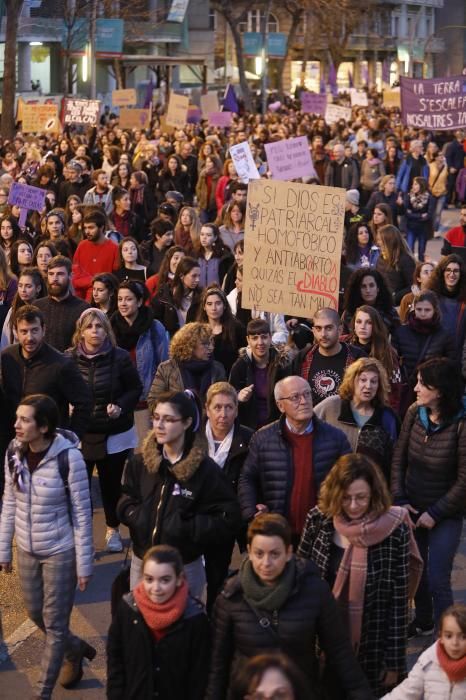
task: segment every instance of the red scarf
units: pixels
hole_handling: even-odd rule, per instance
[[[466,655],[457,660],[451,659],[447,654],[442,644],[438,641],[436,645],[438,663],[446,674],[451,683],[459,683],[466,680]]]
[[[149,599],[145,591],[143,582],[140,582],[133,591],[133,593],[137,606],[147,625],[156,639],[159,640],[165,633],[166,629],[176,622],[183,614],[186,609],[189,591],[187,582],[183,581],[172,597],[164,603],[160,604],[155,603]]]
[[[359,647],[364,607],[367,572],[367,548],[383,541],[398,527],[404,522],[409,526],[410,538],[408,595],[412,599],[418,587],[423,568],[423,561],[420,555],[413,533],[408,511],[404,508],[392,506],[387,512],[378,517],[368,514],[360,520],[349,521],[342,516],[334,516],[333,523],[336,531],[342,536],[349,540],[350,546],[346,549],[339,567],[333,589],[334,596],[338,599],[347,591],[351,640],[356,651]]]

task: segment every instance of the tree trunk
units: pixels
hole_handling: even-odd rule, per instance
[[[5,0],[6,16],[5,48],[4,57],[4,70],[2,104],[1,131],[3,139],[13,139],[15,132],[15,104],[16,82],[16,57],[17,39],[19,19],[23,4],[23,0]]]
[[[292,14],[292,21],[289,32],[287,41],[285,57],[278,62],[277,78],[278,82],[278,92],[279,98],[282,102],[284,99],[284,94],[283,77],[285,65],[292,48],[293,43],[294,43],[299,26],[302,19],[302,11]]]
[[[238,30],[236,22],[234,22],[232,17],[224,16],[230,27],[234,42],[237,60],[240,84],[245,107],[246,110],[250,111],[252,106],[250,89],[245,74],[245,66],[242,46],[241,35]]]
[[[116,81],[117,85],[117,89],[125,89],[125,76],[121,64],[120,60],[117,58],[113,58],[113,67]]]

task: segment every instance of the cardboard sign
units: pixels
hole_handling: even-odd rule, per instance
[[[317,177],[312,160],[306,135],[295,138],[279,141],[265,145],[268,165],[272,173],[272,178],[278,180],[288,180],[297,179],[303,177]]]
[[[368,106],[368,97],[366,91],[360,91],[353,89],[350,94],[351,102],[351,106],[360,106],[364,107]]]
[[[218,127],[227,128],[231,126],[233,114],[232,112],[211,112],[208,116],[209,125]]]
[[[142,129],[149,128],[151,120],[151,109],[127,108],[123,107],[120,109],[119,122],[119,126],[124,129]]]
[[[433,130],[449,130],[466,127],[466,74],[461,76],[437,78],[423,80],[400,77],[401,91],[401,104],[403,124],[411,128],[417,128]]]
[[[160,120],[160,128],[164,134],[165,133],[171,134],[175,132],[175,127],[172,126],[167,124],[165,116],[161,116],[159,122]]]
[[[328,104],[326,108],[325,115],[325,120],[328,124],[332,124],[337,122],[342,119],[348,122],[351,118],[351,108],[332,104]]]
[[[309,318],[318,310],[325,307],[338,308],[340,262],[343,237],[345,205],[345,189],[261,179],[251,181],[248,186],[243,273],[242,306],[246,308]]]
[[[9,204],[19,206],[20,210],[19,224],[20,227],[25,226],[28,210],[41,211],[44,206],[46,193],[45,189],[35,187],[15,182],[12,182],[9,193],[8,202]]]
[[[203,117],[208,118],[209,113],[211,113],[220,111],[220,107],[217,95],[216,93],[208,93],[200,96],[200,103]]]
[[[64,119],[64,124],[84,124],[90,126],[97,125],[100,108],[100,100],[92,100],[65,98]]]
[[[133,87],[129,89],[121,89],[112,91],[112,106],[131,106],[137,104],[137,96],[136,91]]]
[[[241,142],[241,143],[234,145],[229,148],[229,153],[234,163],[236,171],[241,181],[247,183],[252,179],[259,179],[260,176],[253,158],[248,142]]]
[[[22,131],[25,133],[34,133],[47,132],[58,133],[59,129],[58,110],[57,105],[53,104],[32,104],[24,103],[22,106]]]
[[[389,108],[394,107],[401,108],[401,97],[400,90],[383,90],[383,106]]]
[[[301,104],[301,108],[303,112],[324,115],[327,105],[327,97],[325,94],[321,94],[306,92],[302,91],[300,96]]]
[[[171,91],[170,93],[168,108],[166,115],[166,123],[177,128],[184,128],[187,122],[187,113],[189,105],[189,96],[179,95]]]

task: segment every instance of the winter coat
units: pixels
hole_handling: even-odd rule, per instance
[[[366,211],[368,220],[372,219],[374,210],[377,205],[382,203],[388,205],[392,212],[392,218],[395,223],[398,215],[402,214],[403,207],[397,204],[397,193],[395,192],[388,196],[385,195],[383,191],[378,190],[378,191],[372,193],[370,198],[366,206]]]
[[[385,260],[382,255],[378,257],[375,267],[386,279],[390,292],[391,290],[394,305],[398,306],[403,296],[410,291],[415,267],[415,259],[406,253],[402,253],[398,265],[397,269],[389,265]]]
[[[456,360],[457,356],[454,337],[445,330],[440,323],[431,334],[425,335],[417,332],[407,324],[398,327],[391,336],[391,343],[397,352],[405,372],[407,378],[414,377],[417,364],[424,347],[429,339],[426,349],[422,356],[422,361],[426,360],[433,357],[448,357],[449,359]]]
[[[352,189],[357,189],[359,185],[359,173],[357,164],[352,158],[345,158],[342,164],[341,171],[341,187],[347,190]],[[327,186],[335,186],[335,171],[338,166],[337,161],[330,161],[327,165],[325,172],[325,179],[324,184]]]
[[[423,208],[413,208],[411,203],[409,191],[404,197],[404,203],[405,213],[408,231],[411,231],[415,233],[423,233],[427,234],[431,229],[433,216],[435,212],[436,200],[430,193]]]
[[[19,344],[12,345],[4,349],[0,355],[0,362],[1,380],[7,401],[10,425],[13,425],[15,411],[22,398],[31,394],[45,394],[54,399],[57,404],[59,412],[59,426],[63,428],[69,428],[80,437],[86,432],[91,411],[92,401],[89,389],[72,361],[44,342],[37,352],[29,359],[24,358]],[[70,418],[69,408],[70,403],[74,407]],[[6,422],[3,415],[2,420]]]
[[[181,392],[190,387],[185,387],[183,382],[182,375],[177,360],[172,358],[162,363],[158,366],[149,392],[147,398],[149,409],[151,410],[161,394],[170,391],[179,391]],[[226,380],[224,367],[218,361],[212,360],[212,367],[211,383]],[[202,401],[206,397],[201,397]]]
[[[207,174],[203,168],[200,173],[196,187],[196,194],[198,202],[198,206],[200,210],[217,210],[216,204],[215,195],[217,185],[220,178],[219,174],[215,172],[212,175],[210,194],[208,193],[207,178]]]
[[[392,477],[391,488],[395,504],[401,505],[409,504],[421,512],[426,511],[437,522],[447,518],[461,518],[466,510],[466,429],[465,424],[466,410],[460,419],[444,425],[433,431],[426,426],[424,418],[425,410],[413,404],[408,410],[403,423],[399,439],[395,447],[392,465]]]
[[[154,297],[151,302],[151,307],[154,314],[154,318],[161,322],[171,337],[180,329],[180,324],[176,306],[169,283],[161,286]],[[186,323],[195,321],[198,315],[200,298],[200,292],[195,290],[191,305],[187,312],[186,319]]]
[[[173,700],[203,700],[207,681],[209,661],[210,633],[208,621],[203,607],[199,601],[189,597],[186,610],[181,618],[168,628],[160,640],[156,641],[138,609],[133,594],[129,593],[123,596],[109,630],[107,645],[107,700],[150,700],[156,697]]]
[[[245,600],[239,575],[228,580],[215,605],[213,629],[212,659],[206,700],[226,700],[231,675],[245,664],[248,659],[260,653],[280,650],[292,659],[309,680],[311,687],[317,686],[319,677],[316,653],[316,641],[331,661],[334,672],[338,674],[348,691],[348,697],[352,700],[372,700],[373,696],[365,679],[354,657],[348,637],[343,627],[337,604],[327,584],[321,579],[314,563],[296,559],[297,573],[295,583],[290,596],[280,609],[272,613],[272,624],[267,626],[260,623],[258,617],[269,617],[253,610]]]
[[[254,433],[251,429],[242,424],[237,419],[234,429],[233,438],[227,458],[223,467],[223,472],[232,485],[236,492],[238,488],[239,477],[248,453],[249,445],[251,439]]]
[[[88,432],[100,434],[113,435],[129,430],[134,423],[133,412],[138,402],[142,387],[138,372],[132,362],[128,352],[118,347],[113,347],[107,352],[92,358],[87,357],[75,349],[67,351],[66,355],[70,357],[76,364],[84,380],[89,387],[93,398],[93,405],[90,424]],[[123,410],[119,418],[109,418],[107,411],[107,404],[116,404]]]
[[[375,408],[373,414],[361,429],[358,425],[352,413],[350,401],[337,395],[327,397],[315,407],[314,412],[319,418],[342,430],[348,438],[353,452],[366,455],[374,459],[381,468],[389,483],[390,479],[390,471],[393,448],[398,436],[399,426],[395,413],[387,406]]]
[[[378,690],[378,697],[383,691],[383,686],[380,682],[381,673],[386,670],[396,671],[400,674],[406,673],[406,657],[408,614],[409,535],[409,534],[408,525],[402,524],[380,543],[367,547],[367,576],[365,585],[361,637],[358,653],[358,659],[374,691]],[[326,580],[335,573],[330,571],[332,543],[335,531],[332,518],[324,515],[316,506],[308,513],[298,551],[298,555],[311,560],[318,566],[321,576]]]
[[[286,517],[289,513],[290,499],[294,477],[291,445],[287,442],[285,432],[285,419],[283,414],[279,420],[263,427],[254,434],[249,446],[249,452],[240,477],[238,492],[243,518],[248,521],[252,519],[256,512],[256,504],[261,503],[266,505],[270,512],[278,512]],[[317,495],[322,482],[339,457],[352,451],[344,432],[313,416],[312,466],[314,485],[314,491]]]
[[[174,175],[169,172],[162,172],[159,177],[157,188],[160,195],[160,201],[163,202],[168,191],[175,191],[180,192],[183,196],[184,200],[189,197],[190,191],[190,185],[188,172],[184,169]]]
[[[112,193],[113,187],[109,186],[106,192],[102,193],[97,193],[96,187],[92,187],[91,189],[87,191],[84,197],[83,205],[88,206],[98,206],[102,207],[108,217],[112,214],[113,208]]]
[[[464,700],[466,696],[466,679],[458,683],[451,683],[438,662],[436,646],[437,641],[422,653],[406,679],[392,691],[383,696],[381,700]]]
[[[402,162],[396,177],[396,190],[405,193],[409,192],[410,184],[410,175],[413,164],[413,157],[409,154]],[[422,168],[421,176],[428,180],[429,175],[429,168],[427,162],[424,157],[420,156]]]
[[[377,158],[368,160],[366,157],[361,164],[361,169],[360,184],[362,189],[372,192],[377,188],[382,178],[385,174],[385,168],[383,162]]]
[[[175,465],[169,466],[155,440],[151,431],[142,445],[142,453],[130,457],[126,463],[122,485],[122,492],[117,509],[119,519],[129,527],[135,555],[141,558],[150,546],[158,544],[169,544],[178,548],[185,564],[193,561],[203,554],[206,547],[221,546],[235,537],[240,525],[240,514],[236,495],[233,488],[216,463],[208,457],[205,439],[198,435],[193,445]]]
[[[92,574],[94,552],[92,530],[92,517],[88,477],[84,461],[78,447],[79,441],[76,435],[70,431],[60,431],[55,436],[47,452],[35,470],[31,474],[19,442],[13,440],[9,447],[14,453],[13,459],[18,461],[22,468],[23,490],[19,490],[15,484],[7,456],[5,460],[5,489],[0,520],[0,562],[12,562],[12,541],[15,534],[17,546],[23,551],[41,557],[52,556],[76,548],[77,577],[86,577]],[[63,451],[68,451],[69,472],[68,476],[69,498],[65,491],[65,487],[58,465],[58,454]]]
[[[267,366],[268,384],[268,403],[269,413],[267,423],[279,418],[279,414],[273,394],[275,385],[278,381],[291,374],[290,355],[286,350],[278,350],[271,346],[269,353],[270,360]],[[238,360],[234,364],[230,373],[229,382],[238,392],[254,383],[254,363],[252,352],[249,347],[240,349]],[[248,402],[238,402],[238,415],[241,423],[253,429],[257,429],[257,401],[254,392]]]

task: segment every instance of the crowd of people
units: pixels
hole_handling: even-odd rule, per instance
[[[466,249],[465,134],[410,130],[372,97],[368,109],[354,109],[352,119],[328,125],[322,117],[301,111],[298,99],[262,115],[240,113],[228,130],[202,122],[164,132],[156,112],[150,130],[123,130],[109,108],[94,129],[67,129],[58,137],[39,133],[0,143],[0,453],[5,465],[1,478],[0,569],[9,574],[15,558],[27,613],[46,637],[34,699],[50,700],[56,683],[72,689],[82,678],[84,659],[93,660],[97,650],[69,630],[75,589],[85,590],[92,576],[94,555],[92,477],[97,471],[105,522],[105,551],[124,552],[122,524],[130,530],[131,564],[125,592],[117,590],[107,641],[107,697],[111,700],[152,698],[188,700],[352,700],[466,697],[466,607],[453,600],[451,577],[466,508]],[[311,320],[249,308],[241,297],[248,185],[239,178],[228,149],[246,141],[261,177],[270,177],[264,144],[296,136],[307,136],[317,177],[307,183],[346,189],[339,309],[321,308]],[[21,210],[7,201],[13,181],[45,189],[45,208],[20,219]],[[418,635],[433,642],[407,675],[407,643]],[[443,208],[459,208],[460,225],[443,232]],[[428,240],[443,235],[440,259],[425,255]]]

